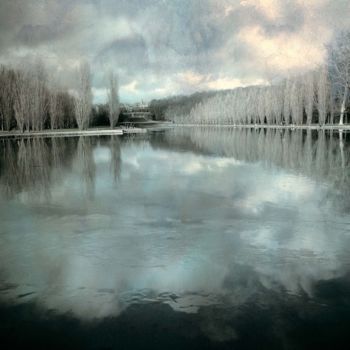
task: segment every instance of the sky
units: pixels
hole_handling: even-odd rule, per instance
[[[168,96],[192,93],[196,91],[228,89],[255,84],[268,84],[281,77],[312,69],[322,64],[326,57],[326,49],[338,31],[350,28],[350,0],[59,0],[0,0],[0,63],[24,66],[38,57],[45,62],[51,75],[59,79],[61,84],[69,87],[74,85],[74,73],[81,60],[86,60],[92,65],[94,102],[102,102],[106,100],[107,72],[113,70],[118,74],[121,100],[126,102],[147,101]]]

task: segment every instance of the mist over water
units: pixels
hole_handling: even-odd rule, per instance
[[[144,314],[157,318],[157,312],[190,321],[194,338],[206,339],[213,347],[227,344],[246,345],[252,334],[262,339],[267,348],[296,346],[307,348],[307,339],[321,330],[327,330],[330,342],[349,320],[350,260],[349,134],[342,132],[205,128],[177,128],[133,137],[102,137],[13,139],[0,141],[0,304],[7,308],[30,305],[44,314],[48,312],[86,322],[102,321],[113,317],[120,320],[135,312],[137,318]],[[301,346],[298,330],[299,325],[307,333]]]

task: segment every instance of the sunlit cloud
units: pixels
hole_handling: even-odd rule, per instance
[[[310,40],[307,33],[303,36],[304,33],[300,33],[296,34],[292,33],[281,33],[274,35],[267,35],[262,28],[258,26],[248,27],[241,30],[238,36],[242,43],[246,43],[251,51],[256,53],[255,58],[261,64],[265,65],[271,69],[276,69],[281,71],[296,70],[305,70],[314,68],[324,62],[326,51],[324,46]]]
[[[254,7],[258,10],[262,12],[268,19],[274,21],[278,19],[282,14],[283,1],[279,0],[243,0],[241,1],[240,2],[241,6],[249,6]]]
[[[185,71],[187,72],[179,73],[179,78],[186,83],[187,83],[190,85],[196,85],[200,84],[204,79],[205,81],[205,76],[202,75],[194,72],[192,71]]]

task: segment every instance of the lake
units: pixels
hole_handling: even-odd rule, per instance
[[[140,135],[91,137],[0,139],[0,341],[14,347],[58,348],[125,349],[281,349],[340,348],[341,343],[347,340],[350,321],[350,136],[347,132],[289,130],[179,127]]]

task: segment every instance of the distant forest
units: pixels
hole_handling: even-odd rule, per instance
[[[174,96],[161,99],[151,100],[149,107],[154,119],[162,121],[167,120],[173,120],[174,116],[180,115],[183,116],[189,115],[193,107],[209,98],[214,96],[218,94],[218,91],[210,91],[208,92],[197,92],[193,94],[188,96],[184,95],[178,96]]]
[[[340,34],[331,46],[327,48],[328,57],[326,63],[310,71],[280,79],[277,83],[260,86],[252,86],[223,91],[197,93],[190,96],[181,96],[152,101],[150,105],[156,120],[170,120],[180,124],[228,124],[232,125],[247,124],[307,125],[316,124],[321,125],[337,123],[341,125],[348,122],[350,81],[350,33],[346,32]]]

